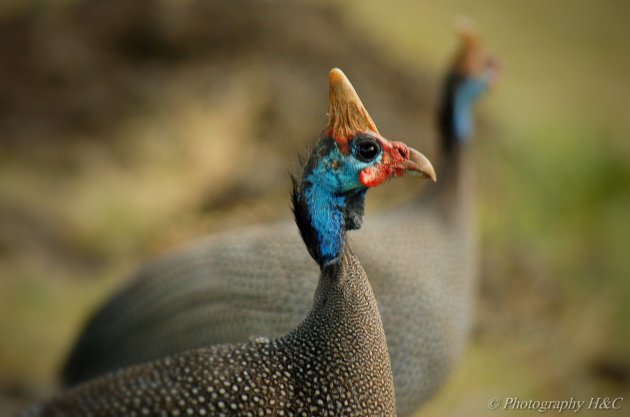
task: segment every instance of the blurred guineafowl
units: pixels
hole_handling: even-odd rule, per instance
[[[400,142],[390,142],[382,137],[347,79],[339,69],[330,71],[329,125],[315,145],[304,168],[301,182],[294,180],[293,207],[296,222],[309,253],[319,266],[320,276],[310,312],[298,327],[285,336],[272,340],[257,338],[242,344],[213,346],[185,352],[157,361],[125,369],[79,386],[28,412],[41,416],[227,416],[396,416],[394,390],[389,356],[381,320],[372,290],[360,263],[346,243],[346,231],[360,227],[365,195],[368,188],[380,185],[388,179],[413,172],[435,179],[433,168],[424,156]]]
[[[392,360],[398,413],[407,417],[439,388],[462,351],[468,333],[476,268],[472,224],[472,192],[467,182],[468,172],[464,144],[472,129],[470,112],[473,103],[489,82],[492,69],[486,62],[484,51],[472,33],[466,31],[462,48],[447,78],[440,113],[442,155],[440,176],[448,179],[437,184],[429,195],[422,195],[402,207],[372,217],[367,228],[359,232],[353,246],[370,278],[379,303]],[[218,234],[154,261],[143,267],[132,281],[95,313],[78,340],[63,370],[64,383],[71,385],[110,370],[208,344],[243,342],[252,334],[274,337],[284,334],[296,326],[308,310],[319,273],[302,249],[290,223],[284,222],[263,226],[249,227]]]

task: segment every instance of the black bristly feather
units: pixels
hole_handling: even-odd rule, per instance
[[[301,197],[301,193],[302,183],[291,173],[292,188],[291,197],[293,214],[301,236],[312,258],[319,264],[321,264],[321,257],[319,251],[318,240],[316,232],[312,226],[311,219],[308,209],[305,202]]]
[[[344,207],[344,211],[346,230],[357,230],[361,228],[365,211],[365,190],[361,190],[347,196],[346,201],[346,206]]]

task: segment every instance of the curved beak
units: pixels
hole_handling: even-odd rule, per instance
[[[428,158],[418,151],[410,147],[408,148],[409,156],[398,166],[405,171],[403,173],[428,178],[435,182],[437,178],[434,168]]]
[[[436,179],[436,173],[429,159],[415,149],[409,147],[405,144],[397,141],[391,142],[384,138],[380,137],[380,140],[383,146],[383,159],[381,163],[369,167],[362,170],[360,176],[360,180],[363,185],[367,187],[373,187],[381,184],[386,180],[393,177],[400,177],[409,174],[432,179],[435,183]]]

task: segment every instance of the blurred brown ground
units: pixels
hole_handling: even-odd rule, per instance
[[[485,406],[490,398],[554,399],[612,397],[630,391],[629,279],[630,123],[621,113],[627,96],[622,87],[630,66],[622,17],[629,7],[623,2],[548,4],[539,0],[523,5],[484,0],[472,6],[458,1],[430,4],[405,1],[255,1],[81,0],[26,2],[13,0],[0,7],[0,416],[9,413],[24,402],[53,392],[57,369],[86,316],[145,259],[208,232],[289,216],[287,171],[297,169],[296,156],[325,124],[327,70],[338,65],[348,74],[385,136],[406,141],[434,156],[433,111],[441,79],[456,44],[450,28],[453,15],[464,12],[476,19],[488,44],[504,62],[505,79],[484,105],[475,154],[478,167],[480,226],[483,253],[477,326],[468,354],[444,391],[420,416],[500,415]],[[403,181],[373,192],[368,210],[386,209],[414,191],[415,183]]]

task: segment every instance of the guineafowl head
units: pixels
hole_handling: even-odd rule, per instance
[[[457,22],[456,29],[461,39],[461,46],[454,62],[448,74],[444,85],[439,114],[439,125],[444,137],[444,145],[448,150],[454,145],[466,142],[471,136],[474,128],[472,114],[472,108],[474,104],[496,81],[499,67],[497,62],[484,48],[475,29],[469,20],[463,18]]]
[[[311,151],[304,167],[301,181],[294,180],[293,204],[296,221],[311,255],[321,266],[338,260],[343,247],[346,231],[360,228],[364,209],[364,198],[367,190],[383,183],[390,178],[412,173],[435,180],[435,172],[430,162],[424,155],[401,142],[389,141],[379,134],[378,130],[351,84],[340,69],[332,69],[329,75],[329,94],[328,125]]]

